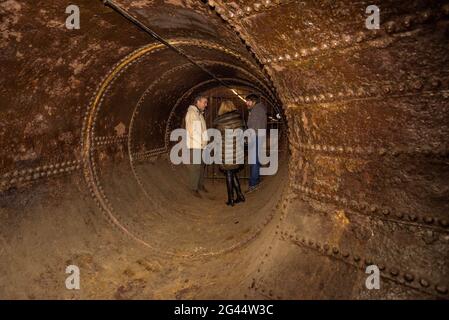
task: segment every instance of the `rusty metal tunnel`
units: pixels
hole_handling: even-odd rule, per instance
[[[379,3],[381,22],[379,30],[366,28],[368,1],[221,0],[75,1],[80,10],[80,29],[66,29],[68,0],[38,1],[7,0],[0,3],[0,99],[0,298],[25,299],[316,299],[448,299],[449,278],[449,126],[449,4],[441,1],[383,1]],[[199,201],[188,194],[186,170],[169,162],[171,131],[181,125],[183,115],[195,95],[218,88],[257,92],[279,113],[283,123],[278,174],[266,178],[262,187],[233,209],[224,204],[225,186],[220,182],[207,181],[211,193]],[[67,290],[64,284],[67,265],[77,265],[81,271],[81,290]],[[369,291],[365,285],[367,266],[376,265],[380,271],[381,289]],[[117,11],[115,5],[162,38],[151,36]]]

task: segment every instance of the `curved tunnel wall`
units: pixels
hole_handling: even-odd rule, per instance
[[[162,248],[178,256],[212,253],[219,265],[234,257],[242,261],[231,266],[215,290],[193,289],[192,297],[209,297],[220,293],[236,297],[277,298],[411,298],[447,298],[448,278],[448,115],[448,5],[439,1],[384,1],[381,6],[382,29],[375,31],[364,28],[366,3],[334,2],[252,1],[163,1],[151,3],[118,1],[124,8],[221,78],[234,85],[251,85],[268,99],[284,108],[289,130],[288,180],[281,172],[252,214],[236,227],[236,234],[226,231],[235,220],[213,220],[227,236],[213,238],[213,232],[194,245],[190,238],[179,239],[179,248],[164,248],[167,227],[186,218],[185,211],[171,207],[161,210],[169,184],[164,185],[164,176],[176,177],[164,160],[171,121],[179,121],[181,112],[193,94],[208,86],[209,77],[99,2],[79,1],[82,17],[81,30],[63,29],[65,1],[36,4],[40,9],[20,1],[9,1],[0,6],[8,14],[2,29],[2,103],[1,198],[2,240],[4,244],[2,273],[7,276],[28,262],[26,245],[40,238],[33,225],[50,230],[44,223],[67,227],[54,212],[65,212],[73,219],[69,206],[52,206],[64,196],[53,190],[71,190],[83,210],[92,211],[95,217],[84,216],[77,229],[97,233],[110,228],[95,220],[99,210],[89,204],[96,201],[116,227],[155,251],[154,260]],[[377,264],[381,270],[383,290],[368,292],[364,286],[366,265]],[[145,212],[173,215],[158,232],[146,232],[162,218],[156,215],[145,217]],[[36,272],[23,267],[34,278],[42,278],[48,267],[41,261]],[[4,276],[3,296],[16,296],[13,284]],[[162,297],[171,297],[171,291],[155,284]],[[139,164],[149,162],[158,169],[148,171]],[[46,296],[45,290],[37,288],[35,296]],[[95,282],[86,296],[95,296]],[[73,234],[74,243],[87,235]],[[177,198],[180,209],[188,198]],[[232,281],[237,289],[226,291]],[[20,254],[10,255],[13,248]]]

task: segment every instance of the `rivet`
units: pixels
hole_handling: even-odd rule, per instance
[[[255,10],[258,11],[260,10],[261,6],[261,4],[260,3],[257,3],[253,4]]]
[[[339,249],[337,247],[333,247],[332,251],[333,251],[334,254],[338,254],[339,253]]]
[[[359,88],[357,91],[357,96],[362,97],[365,95],[365,90],[363,88]]]
[[[357,256],[354,256],[353,260],[356,262],[358,262],[362,259],[360,257],[356,255]]]
[[[432,224],[434,221],[435,220],[431,217],[425,217],[424,220],[424,222],[428,224]]]
[[[413,86],[414,88],[419,90],[420,89],[424,86],[423,85],[421,81],[417,81],[413,83]]]
[[[399,271],[397,269],[393,268],[390,270],[390,273],[391,275],[396,277],[397,275],[398,277]]]
[[[412,282],[414,280],[414,276],[411,274],[407,273],[404,275],[404,279],[408,282]]]
[[[411,26],[412,20],[413,19],[409,16],[408,16],[404,18],[404,24],[407,28]]]
[[[429,282],[425,279],[421,278],[419,282],[422,287],[427,287],[429,286]]]
[[[331,43],[331,47],[334,48],[338,47],[339,43],[338,40],[332,40]]]
[[[428,10],[426,11],[425,11],[421,13],[421,18],[422,16],[423,21],[427,21],[431,16],[431,12]]]
[[[447,294],[448,292],[448,288],[446,286],[439,284],[441,285],[436,285],[435,288],[437,292],[443,294]]]
[[[439,87],[441,85],[441,81],[438,79],[434,79],[431,84],[432,84],[433,87]]]
[[[386,31],[389,33],[391,33],[395,31],[395,23],[393,22],[388,22],[386,25]]]

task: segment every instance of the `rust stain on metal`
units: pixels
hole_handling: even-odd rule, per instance
[[[390,1],[383,6],[380,30],[368,30],[365,26],[367,2],[218,0],[116,1],[140,21],[241,92],[257,91],[271,106],[281,107],[282,148],[278,176],[268,177],[258,192],[249,195],[246,202],[230,209],[224,205],[220,182],[211,185],[211,193],[193,204],[187,188],[187,174],[169,162],[170,132],[181,125],[184,113],[196,94],[217,90],[217,81],[98,1],[80,0],[81,30],[69,30],[64,27],[66,1],[57,0],[36,6],[24,0],[7,0],[0,3],[0,73],[0,241],[2,245],[0,296],[16,298],[209,298],[374,298],[448,298],[449,194],[449,81],[447,65],[449,54],[449,4],[445,1]],[[88,275],[81,294],[61,289],[59,260],[82,264]],[[364,277],[364,266],[375,262],[382,270],[383,292],[366,291],[358,280]]]

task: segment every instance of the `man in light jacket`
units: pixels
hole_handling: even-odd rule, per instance
[[[207,129],[203,111],[207,108],[208,98],[203,95],[199,95],[194,99],[194,104],[189,106],[185,119],[185,123],[187,135],[187,147],[190,153],[190,164],[188,165],[189,173],[190,187],[194,196],[201,198],[199,191],[208,192],[204,186],[204,177],[205,165],[202,159],[202,153],[208,142]]]
[[[247,125],[248,129],[253,129],[257,132],[258,129],[267,129],[267,108],[265,104],[261,101],[259,96],[255,94],[251,94],[246,97],[246,104],[248,108],[249,112]],[[249,193],[257,189],[260,182],[260,166],[258,150],[258,140],[262,137],[258,138],[256,134],[255,144],[255,148],[252,150],[256,152],[256,164],[250,164],[250,172],[249,187],[246,193]]]

